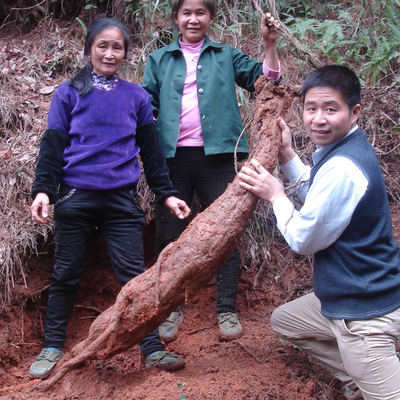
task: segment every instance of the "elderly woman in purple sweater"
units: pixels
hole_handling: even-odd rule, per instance
[[[175,196],[177,192],[171,183],[163,152],[154,123],[149,95],[140,86],[122,80],[117,73],[127,55],[129,40],[129,32],[120,22],[107,18],[99,18],[88,27],[84,51],[87,61],[85,67],[70,81],[61,84],[53,97],[48,116],[48,127],[41,141],[32,194],[33,202],[31,207],[32,219],[41,224],[49,221],[48,211],[49,205],[54,203],[55,234],[56,252],[46,316],[44,348],[30,368],[30,375],[37,377],[43,377],[49,374],[63,354],[67,325],[72,310],[75,297],[85,266],[85,261],[93,234],[96,229],[102,234],[118,282],[123,285],[144,271],[143,238],[142,229],[145,223],[145,215],[138,205],[136,187],[141,171],[137,156],[140,154],[148,184],[155,193],[157,201],[170,209],[170,213],[183,220],[191,212],[186,203]],[[185,362],[174,354],[164,352],[157,329],[140,342],[141,351],[146,358],[146,367],[158,367],[169,371],[184,368]]]

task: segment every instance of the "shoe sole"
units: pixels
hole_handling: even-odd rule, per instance
[[[158,365],[154,365],[146,366],[146,368],[156,368],[167,372],[171,372],[183,369],[185,366],[185,362],[181,363],[178,363],[174,365],[168,366]]]
[[[219,332],[219,335],[220,341],[230,341],[238,339],[243,336],[243,332],[238,332],[240,333],[228,335],[221,332]]]
[[[51,369],[51,370],[43,374],[35,374],[31,372],[30,373],[30,377],[35,378],[42,378],[47,377],[51,373],[53,369]]]

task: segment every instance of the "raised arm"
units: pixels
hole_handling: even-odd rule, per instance
[[[276,41],[279,34],[278,32],[279,24],[275,19],[270,13],[266,13],[262,18],[261,29],[261,35],[263,39],[264,48],[265,64],[270,68],[274,70],[279,70],[279,63],[277,51]]]

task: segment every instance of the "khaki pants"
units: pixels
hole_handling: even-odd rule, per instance
[[[395,351],[395,344],[400,338],[400,309],[380,317],[363,320],[350,321],[346,320],[334,320],[326,318],[321,314],[321,305],[314,292],[284,305],[275,310],[271,317],[272,328],[281,337],[291,342],[319,360],[336,377],[349,386],[358,385],[365,400],[400,400],[400,363]]]

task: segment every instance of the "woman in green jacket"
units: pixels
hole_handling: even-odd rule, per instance
[[[254,91],[254,83],[260,75],[264,74],[277,82],[281,79],[280,66],[276,49],[277,33],[272,15],[268,14],[263,18],[261,30],[264,46],[264,62],[258,62],[230,45],[221,45],[210,40],[206,35],[215,15],[215,5],[213,0],[173,0],[171,16],[180,29],[180,35],[173,43],[150,54],[146,62],[143,86],[150,95],[154,114],[170,172],[170,177],[181,198],[190,204],[196,191],[203,210],[222,194],[235,175],[234,156],[235,147],[243,128],[236,95],[236,84],[249,91]],[[237,249],[217,274],[217,308],[220,336],[224,340],[234,340],[242,335],[242,327],[236,314],[236,303],[240,271],[240,255]],[[176,220],[161,208],[156,206],[156,251],[157,255],[169,243],[175,240],[187,226],[188,222]],[[183,320],[183,312],[178,308],[160,327],[160,338],[168,343],[176,339],[179,325]],[[238,158],[245,158],[248,151],[246,140],[244,136],[237,147]]]

